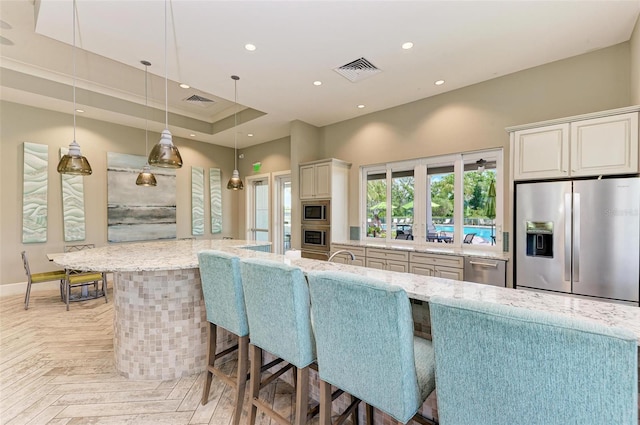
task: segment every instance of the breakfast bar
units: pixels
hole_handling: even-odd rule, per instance
[[[199,274],[197,254],[201,250],[216,249],[232,253],[242,258],[256,257],[265,258],[298,266],[305,272],[316,270],[333,270],[353,273],[381,280],[403,288],[411,299],[415,310],[426,304],[432,296],[478,300],[559,314],[576,319],[629,329],[634,332],[640,346],[640,309],[630,306],[530,291],[517,290],[454,280],[381,270],[308,259],[289,259],[284,256],[261,251],[270,250],[270,243],[238,240],[184,240],[138,243],[116,245],[64,254],[54,260],[61,266],[75,269],[114,272],[114,345],[116,368],[123,376],[132,379],[173,379],[204,371],[206,356],[206,319]],[[428,313],[414,311],[414,320],[428,323]],[[417,329],[418,332],[428,333],[428,329]]]

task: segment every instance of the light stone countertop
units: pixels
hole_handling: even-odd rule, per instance
[[[332,245],[336,244],[364,248],[368,247],[373,248],[381,248],[412,252],[445,255],[451,255],[469,257],[473,257],[509,261],[509,254],[499,251],[492,251],[475,248],[471,244],[471,248],[454,246],[450,244],[443,243],[431,244],[426,244],[396,242],[388,243],[384,242],[360,241],[348,240],[350,241],[332,241]]]
[[[403,288],[413,300],[427,301],[435,295],[453,298],[480,300],[558,314],[576,319],[593,321],[609,326],[615,326],[628,329],[635,333],[640,346],[640,308],[631,306],[546,293],[499,287],[494,286],[412,274],[380,270],[343,264],[306,259],[287,259],[282,255],[255,251],[239,248],[264,245],[260,242],[236,240],[189,240],[136,243],[116,245],[64,254],[55,260],[60,266],[76,269],[103,271],[145,271],[198,268],[197,252],[207,249],[217,249],[236,254],[242,258],[263,258],[298,266],[304,271],[327,270],[342,271],[380,280]]]

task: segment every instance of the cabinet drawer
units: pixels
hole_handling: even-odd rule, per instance
[[[434,276],[435,272],[435,267],[432,265],[427,265],[417,264],[411,263],[409,272],[413,274],[415,274],[425,276]]]
[[[399,261],[408,261],[408,252],[392,250],[388,249],[376,248],[366,248],[366,255],[367,257],[392,260]]]
[[[463,258],[458,256],[440,255],[417,253],[412,252],[410,255],[410,261],[412,264],[433,265],[441,266],[445,267],[458,268],[462,269],[464,267]]]
[[[386,270],[390,271],[399,272],[405,272],[405,274],[408,270],[408,262],[404,261],[386,260]]]
[[[436,266],[434,275],[438,277],[450,279],[455,280],[463,280],[463,269],[446,267],[442,267]]]
[[[366,255],[366,251],[364,247],[359,247],[348,245],[336,244],[332,244],[331,247],[331,251],[332,253],[340,250],[346,250],[352,252],[356,257],[356,259],[364,258]]]

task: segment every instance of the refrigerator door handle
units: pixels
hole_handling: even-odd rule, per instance
[[[565,216],[564,241],[564,281],[571,281],[571,229],[572,202],[572,198],[570,193],[565,193],[565,203],[564,208]]]
[[[580,193],[574,193],[573,198],[574,219],[573,230],[573,246],[573,261],[574,267],[573,278],[573,282],[580,282],[580,260],[579,262],[580,256]]]

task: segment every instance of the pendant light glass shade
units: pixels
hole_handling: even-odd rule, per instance
[[[156,186],[157,182],[155,177],[153,173],[152,173],[148,164],[145,164],[141,172],[138,176],[136,181],[136,185],[141,186]]]
[[[81,175],[83,176],[92,174],[91,166],[85,157],[81,155],[80,147],[76,141],[74,140],[69,146],[68,154],[64,155],[60,160],[57,167],[57,171],[62,174],[77,175]]]
[[[169,168],[181,168],[183,164],[182,159],[177,147],[173,144],[171,132],[168,129],[168,87],[167,54],[167,0],[165,0],[165,38],[164,42],[165,54],[165,128],[162,133],[160,141],[153,148],[148,157],[148,163],[156,167]]]
[[[244,187],[237,168],[237,129],[236,131],[237,123],[237,81],[239,80],[239,76],[234,75],[230,77],[234,80],[234,101],[235,105],[234,116],[234,168],[232,176],[227,185],[227,189],[232,190],[243,190]]]
[[[57,167],[57,171],[62,174],[79,175],[83,176],[92,174],[92,170],[88,161],[81,153],[79,144],[76,141],[76,55],[76,1],[73,1],[73,47],[72,51],[73,73],[73,140],[69,147],[68,154],[64,155],[60,160]]]
[[[240,178],[239,173],[237,169],[234,169],[233,172],[232,177],[229,181],[227,185],[227,189],[232,190],[243,190],[244,186],[243,185],[242,179]]]
[[[150,186],[156,186],[157,182],[155,176],[151,172],[148,161],[144,166],[141,172],[138,176],[136,181],[136,185],[141,186],[149,187]],[[148,67],[152,64],[149,62],[144,60],[140,62],[145,66],[145,152],[147,152],[148,146],[148,121],[147,117],[148,105],[148,87],[147,83],[148,79]]]

